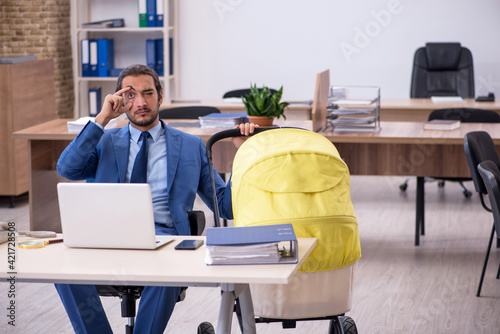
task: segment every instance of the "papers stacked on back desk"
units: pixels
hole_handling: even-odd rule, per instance
[[[278,225],[271,225],[240,227],[228,227],[208,228],[206,234],[206,254],[205,261],[207,265],[228,264],[267,264],[290,263],[297,263],[298,258],[297,247],[297,241],[292,224],[280,224]]]
[[[231,129],[235,127],[235,125],[245,122],[247,114],[245,113],[213,113],[205,116],[199,117],[200,121],[200,128],[212,128],[227,129]]]

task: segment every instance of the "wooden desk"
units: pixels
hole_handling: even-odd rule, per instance
[[[4,281],[13,276],[20,282],[57,283],[112,285],[188,286],[220,286],[222,291],[217,333],[230,333],[231,323],[235,296],[239,296],[245,306],[245,319],[254,319],[249,283],[287,284],[317,243],[316,238],[298,238],[299,257],[298,264],[218,266],[207,266],[204,261],[206,250],[204,245],[195,251],[175,251],[173,246],[186,237],[176,236],[174,241],[159,249],[150,251],[138,250],[84,249],[68,248],[61,243],[51,244],[43,248],[33,249],[20,249],[11,245],[9,253],[15,252],[15,260],[12,268],[0,271],[0,276]],[[244,333],[255,333],[255,322],[245,321]],[[9,244],[5,243],[0,245],[0,254],[7,258]],[[204,239],[204,237],[193,237],[189,238]]]
[[[376,133],[339,133],[326,132],[320,133],[335,144],[340,154],[349,167],[351,175],[386,175],[448,177],[470,177],[470,173],[466,160],[463,147],[463,138],[467,132],[479,130],[487,131],[492,137],[500,152],[500,124],[463,123],[459,129],[452,131],[435,131],[423,130],[423,123],[395,122],[382,122],[381,131]],[[58,182],[65,181],[56,173],[56,163],[63,150],[76,135],[76,133],[68,133],[65,119],[58,119],[14,133],[14,138],[26,139],[29,141],[31,178],[30,183],[30,230],[49,230],[61,232],[56,186]],[[228,140],[216,143],[213,148],[214,165],[219,172],[231,172],[235,149],[233,144]],[[181,130],[200,137],[206,142],[211,135],[220,130],[186,127]],[[423,198],[417,197],[417,207],[416,230],[423,226]],[[311,121],[280,123],[283,125],[302,126],[311,129]],[[420,186],[420,195],[423,196],[423,185]],[[418,244],[418,235],[416,235],[416,244]]]
[[[490,102],[475,102],[474,99],[466,99],[462,102],[433,103],[430,99],[387,99],[381,98],[381,121],[415,122],[423,122],[427,121],[429,115],[432,110],[446,108],[472,108],[493,110],[500,113],[500,101]]]

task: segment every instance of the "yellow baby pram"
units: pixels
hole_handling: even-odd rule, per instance
[[[284,328],[295,327],[296,320],[330,319],[330,333],[357,333],[353,319],[343,315],[351,309],[352,299],[353,276],[357,261],[361,255],[358,231],[350,196],[349,171],[333,144],[324,137],[316,133],[300,129],[282,128],[269,131],[261,131],[247,140],[237,152],[233,163],[232,184],[234,226],[243,226],[292,223],[297,237],[317,237],[318,244],[288,285],[251,285],[252,299],[257,322],[282,322]]]

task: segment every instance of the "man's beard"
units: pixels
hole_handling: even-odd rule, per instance
[[[155,113],[153,110],[149,109],[148,116],[153,116],[151,117],[145,117],[147,118],[142,117],[139,119],[132,117],[127,112],[127,117],[131,123],[137,126],[144,127],[148,126],[154,123],[157,119],[159,106],[158,106]]]

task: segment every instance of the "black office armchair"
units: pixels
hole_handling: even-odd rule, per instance
[[[250,89],[236,89],[238,90],[233,90],[226,92],[223,96],[223,98],[234,98],[234,97],[238,98],[243,96],[244,95],[249,93],[250,91]],[[277,90],[270,88],[269,90],[271,94],[275,94],[277,91]],[[259,90],[260,92],[260,89]]]
[[[159,119],[198,119],[198,117],[205,116],[212,113],[220,113],[220,110],[218,108],[210,106],[187,106],[183,107],[177,107],[159,110]]]
[[[482,178],[477,168],[479,164],[485,161],[491,161],[498,167],[500,167],[500,159],[496,150],[495,145],[491,137],[487,132],[482,131],[468,132],[464,138],[464,149],[474,185],[475,189],[479,194],[480,200],[483,207],[487,212],[492,212],[491,208],[487,206],[484,200],[484,196],[487,196],[487,190]],[[490,252],[495,233],[495,224],[493,224],[490,236],[483,266],[478,287],[476,296],[479,297],[480,295],[489,257]],[[496,277],[499,278],[500,271],[500,267]]]
[[[429,98],[433,96],[459,96],[463,98],[473,98],[475,94],[474,83],[473,60],[472,55],[469,49],[462,47],[460,43],[427,43],[425,47],[417,49],[414,56],[414,60],[411,84],[410,98]]]
[[[99,295],[103,297],[119,297],[121,301],[121,314],[123,318],[127,318],[128,322],[125,328],[125,334],[132,334],[135,323],[136,309],[136,302],[141,296],[144,286],[125,286],[95,285]],[[189,224],[190,222],[191,235],[202,235],[206,224],[204,212],[196,210],[188,211]],[[183,287],[179,296],[178,302],[184,300],[186,288]]]
[[[497,163],[487,160],[480,163],[477,168],[487,190],[489,201],[491,206],[491,210],[493,215],[494,221],[493,229],[499,232],[500,228],[500,190],[499,186],[500,180],[500,173]],[[500,268],[497,274],[497,279],[499,278]]]

